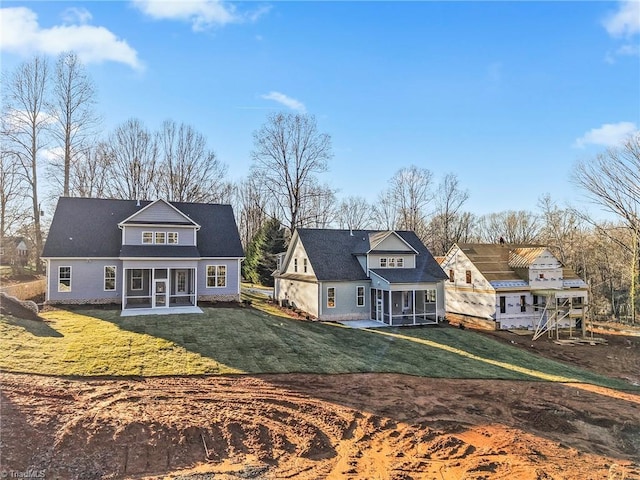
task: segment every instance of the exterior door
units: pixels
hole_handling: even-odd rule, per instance
[[[187,270],[179,269],[181,270],[176,270],[175,279],[176,285],[175,283],[176,294],[187,294]]]
[[[155,279],[154,285],[153,308],[168,307],[168,296],[167,279]]]

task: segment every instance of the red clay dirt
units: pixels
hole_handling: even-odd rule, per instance
[[[6,477],[21,471],[51,479],[179,478],[195,480],[252,478],[267,479],[549,479],[640,479],[640,395],[603,389],[584,389],[579,386],[536,382],[434,379],[388,374],[309,375],[297,374],[282,375],[80,380],[2,373],[1,448],[0,470]]]

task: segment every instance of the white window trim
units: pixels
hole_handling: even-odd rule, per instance
[[[142,244],[146,245],[155,243],[154,242],[154,232],[150,231],[143,231],[142,234]],[[146,242],[145,239],[145,234],[150,234],[151,237],[149,242]]]
[[[63,293],[67,293],[72,291],[72,267],[70,266],[59,266],[58,269],[58,292]],[[69,270],[69,275],[68,279],[69,281],[69,285],[68,289],[62,290],[60,289],[61,281],[61,277],[60,273],[62,268],[68,268]]]
[[[175,245],[179,244],[179,232],[166,232],[166,243],[170,245]],[[169,239],[170,235],[175,235],[175,242],[170,242]]]
[[[103,291],[108,291],[112,292],[117,290],[117,267],[114,265],[105,265],[103,271]],[[114,288],[112,289],[107,289],[106,286],[107,278],[106,274],[107,272],[107,268],[113,268],[114,273],[113,278],[113,282]]]
[[[227,275],[228,269],[226,264],[210,264],[206,265],[205,272],[205,288],[210,289],[214,289],[227,288],[228,283],[227,280]],[[218,278],[221,277],[219,273],[219,268],[224,266],[224,285],[218,285]],[[214,278],[214,286],[209,286],[209,278]],[[209,270],[210,266],[214,268],[214,275],[209,275]]]
[[[404,268],[404,259],[403,257],[400,257],[396,258],[396,268]]]
[[[154,232],[154,244],[156,244],[163,245],[167,243],[167,232],[163,231],[158,231]],[[161,242],[157,241],[157,237],[159,234],[163,235],[164,241]]]
[[[294,273],[297,273],[298,271],[298,259],[296,256],[294,259]]]
[[[366,293],[365,286],[356,286],[356,307],[360,307],[361,308],[366,306]],[[362,297],[361,295],[362,300],[362,304],[359,304],[360,295],[358,293],[359,289],[362,289]]]
[[[144,274],[143,269],[131,269],[130,282],[130,290],[133,291],[142,291],[144,288]],[[140,278],[141,282],[140,284],[140,288],[134,288],[133,283],[134,278],[136,278],[134,279]],[[141,274],[139,277],[137,276],[134,277],[134,271],[136,270],[140,270]]]
[[[336,301],[336,292],[335,287],[327,287],[327,308],[335,308],[337,302]],[[329,292],[331,290],[333,290],[333,305],[330,305],[329,302],[330,297]]]

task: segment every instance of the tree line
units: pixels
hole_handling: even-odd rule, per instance
[[[283,249],[294,228],[393,229],[414,230],[435,256],[444,255],[454,243],[483,242],[533,243],[547,245],[565,265],[574,269],[591,286],[592,312],[634,318],[638,302],[636,291],[638,272],[638,204],[640,197],[640,136],[631,137],[619,148],[613,148],[577,165],[572,180],[598,205],[612,213],[614,221],[596,221],[578,209],[560,206],[548,195],[541,197],[534,211],[504,211],[478,216],[466,210],[470,195],[453,172],[438,180],[429,169],[412,164],[398,169],[372,203],[360,196],[343,196],[321,178],[328,171],[333,154],[330,135],[320,130],[314,115],[272,112],[253,134],[252,163],[246,178],[234,183],[227,179],[227,167],[208,145],[207,137],[188,124],[167,119],[155,132],[133,117],[100,137],[101,118],[96,112],[97,96],[93,81],[73,51],[60,55],[52,67],[45,57],[36,56],[20,65],[4,78],[0,152],[2,167],[0,174],[0,236],[19,234],[30,240],[37,255],[41,251],[47,222],[42,219],[42,203],[63,196],[203,202],[232,204],[247,257],[243,274],[253,282],[270,283],[277,250]],[[45,174],[50,191],[43,200],[40,175]],[[34,257],[35,268],[41,268],[40,262]]]

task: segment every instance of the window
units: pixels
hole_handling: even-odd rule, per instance
[[[539,279],[544,279],[544,273],[540,273],[539,275]]]
[[[335,306],[335,288],[333,287],[328,287],[327,292],[327,307],[332,308],[336,307]]]
[[[502,296],[499,297],[500,304],[499,309],[500,307],[500,313],[506,313],[506,297]]]
[[[145,244],[152,244],[153,242],[153,232],[142,232],[142,243]]]
[[[453,269],[449,269],[449,281],[453,283],[455,279],[454,271]]]
[[[307,258],[304,258],[303,261],[303,265],[304,273],[307,273],[308,269],[308,262]]]
[[[104,291],[112,291],[116,289],[116,266],[104,266]]]
[[[294,272],[297,272],[298,270],[298,259],[296,258],[294,258]]]
[[[538,311],[538,295],[533,295],[533,299],[534,311]]]
[[[143,269],[131,269],[130,286],[130,290],[143,290]]]
[[[166,235],[165,232],[155,232],[155,243],[158,244],[164,244],[166,243],[165,240]]]
[[[386,268],[387,266],[387,259],[385,258],[380,258],[380,267],[382,268]]]
[[[575,308],[582,308],[583,304],[583,297],[573,297],[572,300],[572,306]]]
[[[425,303],[435,303],[436,301],[436,290],[426,290],[425,293]]]
[[[471,284],[472,282],[471,276],[471,272],[470,270],[466,270],[466,282],[467,284]]]
[[[365,287],[363,286],[357,286],[356,289],[356,303],[358,307],[364,307],[365,305]]]
[[[404,263],[403,260],[405,259],[401,258],[397,258],[396,261],[396,267],[399,268],[403,268]]]
[[[71,266],[59,266],[59,275],[58,292],[71,292]]]
[[[207,265],[207,288],[215,288],[226,287],[226,265]]]
[[[395,268],[395,259],[391,257],[391,258],[388,259],[388,267],[391,268]]]
[[[170,244],[178,244],[178,232],[168,232],[167,235],[167,243]]]
[[[526,297],[525,295],[521,295],[520,298],[520,311],[522,312],[526,312]]]

